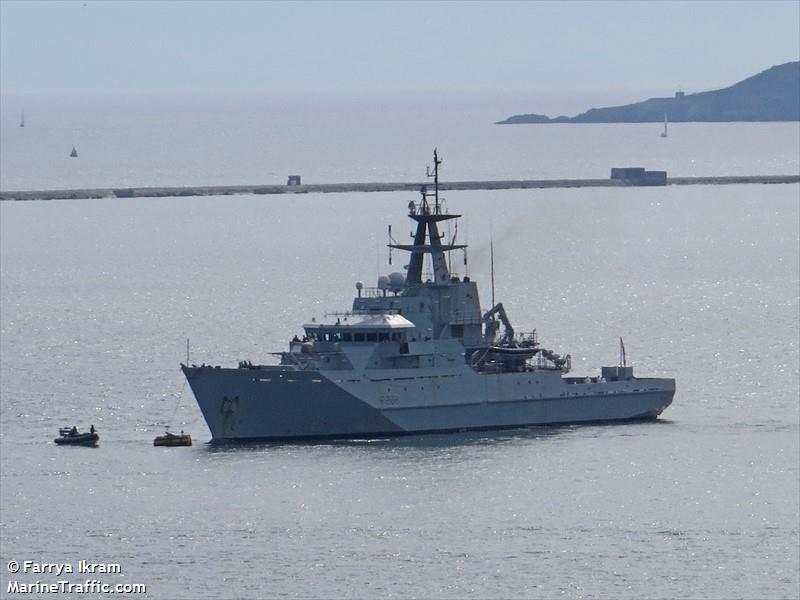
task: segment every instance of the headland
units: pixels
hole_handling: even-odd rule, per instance
[[[660,122],[666,118],[671,122],[755,122],[800,121],[800,62],[790,62],[775,66],[724,89],[690,94],[678,90],[673,97],[654,98],[628,105],[592,109],[573,117],[560,116],[552,118],[539,114],[517,114],[495,124],[600,123],[623,123]]]

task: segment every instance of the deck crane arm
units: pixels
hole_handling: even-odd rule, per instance
[[[492,342],[497,328],[493,318],[497,314],[504,327],[504,333],[499,343],[501,344],[511,344],[514,338],[514,330],[503,306],[502,301],[484,314],[483,321],[486,327],[486,333],[487,341]]]

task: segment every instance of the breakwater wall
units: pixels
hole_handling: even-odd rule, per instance
[[[431,182],[388,183],[352,183],[285,185],[188,186],[172,187],[105,188],[46,190],[0,191],[0,200],[7,201],[112,198],[176,197],[185,196],[254,195],[271,195],[284,194],[417,191],[425,184],[430,187]],[[454,190],[483,190],[612,187],[638,187],[628,182],[609,179],[554,179],[550,180],[515,180],[440,182],[439,189],[443,191]],[[673,177],[667,178],[667,185],[779,184],[800,183],[800,175],[754,175],[748,176]]]

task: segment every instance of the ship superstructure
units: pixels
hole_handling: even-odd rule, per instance
[[[181,365],[209,427],[213,442],[346,437],[375,437],[415,433],[523,427],[528,425],[654,419],[672,402],[675,386],[674,379],[635,377],[623,360],[615,367],[603,367],[597,377],[567,377],[571,360],[539,345],[536,333],[516,334],[501,302],[482,312],[476,282],[452,273],[447,259],[453,251],[466,251],[466,244],[455,244],[455,235],[445,241],[441,226],[460,217],[444,210],[437,187],[441,160],[434,150],[433,192],[423,186],[419,201],[408,203],[408,216],[416,225],[410,245],[396,242],[389,227],[390,250],[410,253],[406,272],[382,276],[374,289],[356,283],[357,293],[350,311],[331,314],[326,321],[305,324],[303,336],[290,341],[288,351],[277,352],[278,365],[255,364],[244,360],[235,368]]]

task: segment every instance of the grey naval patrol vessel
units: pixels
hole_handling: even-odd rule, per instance
[[[380,277],[376,289],[356,284],[357,294],[350,311],[304,325],[305,336],[290,341],[288,351],[278,352],[279,364],[267,365],[241,361],[237,368],[181,365],[211,432],[213,443],[327,438],[371,438],[414,433],[513,428],[534,425],[655,419],[673,400],[675,379],[633,377],[632,367],[625,364],[623,347],[619,366],[602,367],[598,377],[569,377],[570,355],[563,356],[541,346],[535,333],[516,334],[501,302],[482,312],[476,282],[452,274],[447,263],[451,252],[467,248],[451,239],[444,242],[440,225],[461,215],[446,213],[439,198],[439,158],[434,151],[433,191],[422,188],[420,201],[408,203],[408,217],[417,225],[411,244],[398,244],[389,233],[390,249],[411,253],[406,272]]]

